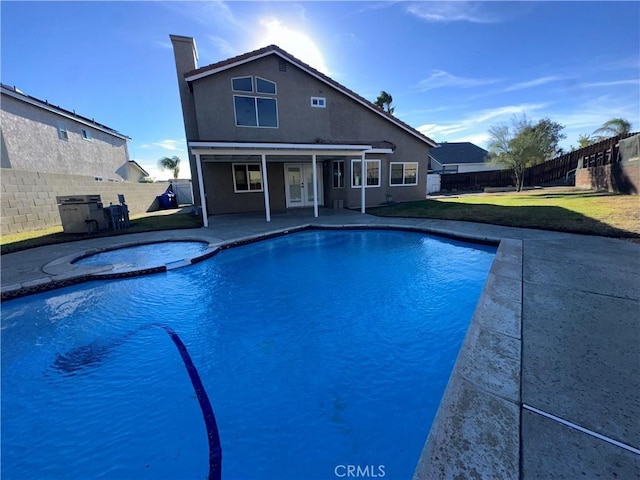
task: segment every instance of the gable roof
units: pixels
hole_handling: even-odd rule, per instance
[[[73,120],[124,140],[131,140],[131,138],[111,128],[97,122],[93,119],[76,114],[75,111],[67,110],[55,105],[51,104],[46,100],[44,101],[26,94],[14,86],[9,86],[4,84],[0,84],[0,92],[5,95],[59,115]]]
[[[456,164],[485,163],[488,157],[488,151],[470,142],[453,142],[451,143],[442,143],[439,147],[429,150],[429,156],[442,165]]]
[[[434,141],[414,128],[385,111],[366,99],[322,73],[275,45],[269,45],[269,46],[196,69],[184,74],[185,80],[191,82],[210,75],[271,55],[277,56],[289,62],[313,77],[344,94],[361,105],[377,114],[432,147],[439,145]]]
[[[148,177],[150,176],[148,172],[139,164],[134,160],[129,160],[128,164],[131,166],[136,167],[144,176]]]

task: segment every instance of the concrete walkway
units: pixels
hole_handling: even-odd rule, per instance
[[[353,212],[322,209],[318,219],[308,210],[273,215],[269,224],[260,213],[211,217],[209,228],[148,233],[93,239],[2,255],[2,294],[90,275],[96,270],[71,264],[72,259],[93,250],[144,242],[183,239],[204,240],[214,246],[308,226],[397,226],[470,239],[501,241],[500,246],[413,478],[505,478],[509,479],[586,478],[640,478],[640,245],[620,240],[452,221],[380,218]]]

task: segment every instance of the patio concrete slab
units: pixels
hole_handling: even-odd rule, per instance
[[[583,433],[533,412],[524,410],[522,414],[522,453],[523,461],[521,479],[561,479],[572,480],[581,478],[588,479],[640,479],[640,462],[637,454]]]
[[[632,446],[640,446],[640,313],[638,301],[584,292],[566,286],[524,283],[522,382],[522,402],[526,404]]]

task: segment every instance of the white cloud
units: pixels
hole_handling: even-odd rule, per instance
[[[564,80],[568,77],[558,76],[547,76],[523,82],[517,83],[508,87],[502,91],[505,92],[520,90],[542,85],[563,80]]]
[[[172,152],[180,150],[185,148],[181,146],[185,142],[177,140],[166,139],[159,142],[156,142],[151,145],[153,145]]]
[[[259,23],[263,30],[260,32],[257,43],[253,48],[258,48],[274,44],[316,69],[328,75],[330,71],[324,59],[324,57],[320,49],[316,44],[307,34],[297,30],[292,29],[276,18],[272,17],[268,18],[263,18]]]
[[[437,141],[473,141],[469,139],[476,139],[477,143],[486,142],[488,135],[487,133],[491,125],[499,121],[509,121],[513,115],[528,114],[545,109],[550,103],[541,103],[537,104],[529,104],[511,105],[490,109],[481,110],[472,114],[468,115],[460,120],[452,122],[439,124],[433,123],[419,126],[417,130]]]
[[[442,70],[433,70],[429,77],[418,82],[417,87],[420,91],[426,91],[438,88],[451,87],[467,88],[491,84],[500,81],[499,79],[490,79],[459,77]]]
[[[220,37],[209,35],[208,38],[214,45],[218,52],[220,52],[223,56],[228,58],[237,56],[244,53],[232,46],[229,42],[224,39]]]
[[[407,7],[407,12],[420,18],[428,22],[444,23],[461,21],[475,23],[498,23],[504,21],[505,17],[503,8],[492,13],[488,11],[488,6],[486,2],[448,1],[430,1],[428,2],[420,2],[410,3]],[[507,2],[498,2],[502,4]]]
[[[579,86],[581,87],[588,88],[607,87],[625,85],[640,85],[640,79],[630,79],[626,80],[620,80],[610,81],[594,82],[584,83]]]

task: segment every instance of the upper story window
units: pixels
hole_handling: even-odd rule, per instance
[[[249,92],[253,92],[253,78],[249,76],[249,77],[232,78],[232,87],[233,91]]]
[[[67,128],[65,123],[60,121],[57,123],[58,133],[59,139],[63,140],[68,141],[69,139]]]
[[[81,134],[83,139],[88,141],[92,141],[92,136],[91,131],[83,128],[81,130]]]
[[[326,99],[323,97],[311,97],[311,107],[321,108],[325,108],[326,106]]]
[[[232,78],[232,90],[240,92],[269,94],[276,95],[276,83],[259,77],[246,76],[248,77],[240,77]]]
[[[276,83],[270,81],[259,77],[255,77],[256,85],[256,92],[258,93],[271,94],[276,95]]]
[[[236,126],[247,127],[270,128],[278,128],[278,122],[277,99],[272,97],[241,95],[233,95]],[[271,95],[276,95],[276,83],[259,77],[240,77],[232,79],[232,90],[242,92]]]

